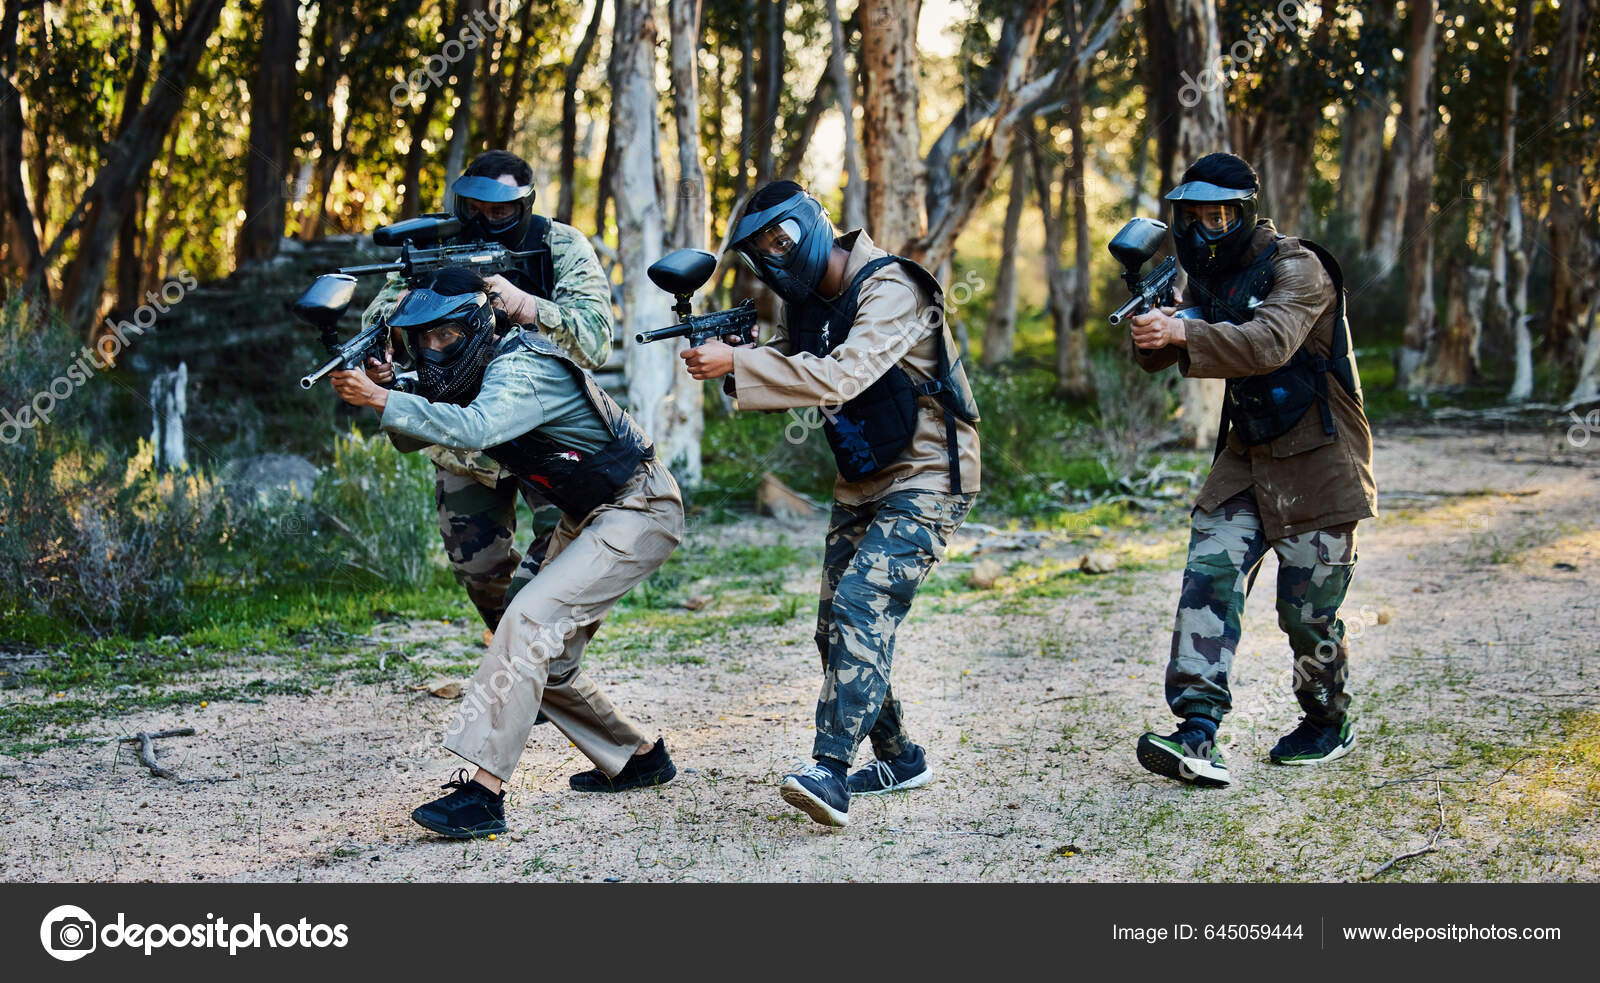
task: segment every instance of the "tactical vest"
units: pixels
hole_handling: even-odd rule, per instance
[[[549,241],[551,221],[547,216],[533,214],[523,240],[514,249],[518,251],[532,251],[537,254],[518,259],[518,266],[502,274],[510,283],[522,290],[544,299],[553,299],[555,284],[553,256]]]
[[[572,358],[539,332],[527,330],[501,343],[495,353],[496,358],[520,347],[557,360],[566,368],[612,437],[602,449],[591,454],[563,444],[539,432],[537,428],[487,449],[483,452],[516,476],[521,483],[555,505],[574,522],[580,522],[599,506],[615,502],[617,492],[635,472],[641,462],[655,457],[654,445],[636,423]]]
[[[960,359],[952,359],[944,343],[942,288],[932,274],[911,260],[889,254],[866,263],[836,302],[813,301],[800,307],[788,330],[795,351],[826,357],[847,339],[858,311],[859,292],[866,279],[890,263],[899,263],[932,298],[931,309],[939,313],[937,332],[939,354],[934,379],[916,383],[897,362],[858,395],[828,415],[823,427],[841,476],[851,482],[863,480],[894,463],[910,443],[917,429],[918,397],[932,396],[943,410],[951,493],[962,494],[956,420],[977,423],[980,415]],[[832,326],[842,326],[834,338]],[[925,324],[919,315],[916,326]]]
[[[1350,342],[1342,273],[1335,258],[1320,246],[1304,239],[1300,243],[1315,255],[1333,281],[1337,305],[1335,327],[1328,357],[1314,355],[1307,340],[1282,367],[1262,375],[1227,379],[1216,450],[1218,457],[1227,442],[1230,427],[1238,431],[1242,444],[1253,446],[1267,443],[1287,433],[1315,403],[1320,409],[1324,432],[1329,436],[1336,434],[1327,384],[1330,373],[1359,405],[1362,396]],[[1248,267],[1231,274],[1210,279],[1190,278],[1203,319],[1211,323],[1246,323],[1272,290],[1276,278],[1271,261],[1277,247],[1274,240]]]

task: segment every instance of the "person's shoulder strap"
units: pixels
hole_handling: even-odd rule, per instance
[[[1319,244],[1307,239],[1301,238],[1300,243],[1317,258],[1332,281],[1336,299],[1336,320],[1334,334],[1330,348],[1330,361],[1335,361],[1344,357],[1349,352],[1350,340],[1346,316],[1346,299],[1344,285],[1344,276],[1337,260],[1329,251]]]

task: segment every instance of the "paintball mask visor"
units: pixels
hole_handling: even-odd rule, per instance
[[[459,178],[451,187],[455,200],[455,215],[462,225],[463,236],[498,242],[514,249],[520,242],[532,215],[531,208],[535,193],[531,185],[511,185],[479,174]]]
[[[1253,227],[1256,192],[1252,190],[1228,188],[1200,181],[1190,181],[1175,187],[1166,197],[1172,203],[1172,229],[1175,240],[1196,236],[1201,242],[1217,243],[1244,227]]]
[[[398,304],[388,319],[389,327],[398,329],[407,349],[405,353],[413,364],[429,363],[449,366],[478,336],[492,334],[493,314],[487,296],[483,293],[444,295],[425,288],[409,292]]]

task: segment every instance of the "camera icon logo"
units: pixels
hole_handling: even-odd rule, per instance
[[[61,905],[48,912],[41,923],[40,936],[44,949],[55,958],[62,961],[75,961],[95,950],[97,942],[97,928],[94,919],[82,908],[72,905]]]

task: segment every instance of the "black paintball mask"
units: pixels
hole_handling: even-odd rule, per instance
[[[388,318],[389,327],[399,329],[406,355],[417,372],[417,394],[431,401],[466,405],[474,399],[480,389],[485,369],[494,351],[495,316],[488,298],[483,292],[447,295],[423,288],[409,291]]]
[[[509,249],[516,249],[521,245],[532,219],[532,205],[535,195],[531,185],[508,185],[494,178],[469,174],[452,183],[455,215],[462,225],[458,240],[465,242],[479,241],[499,243]],[[493,223],[477,211],[467,208],[467,198],[490,205],[514,203],[516,211],[508,218]]]
[[[1210,277],[1234,270],[1250,244],[1256,226],[1258,179],[1249,165],[1231,154],[1215,153],[1202,158],[1185,172],[1183,182],[1164,197],[1173,203],[1171,226],[1176,254],[1182,266],[1192,275]]]
[[[809,300],[825,275],[835,238],[835,230],[820,202],[808,193],[800,192],[781,202],[756,212],[746,211],[735,224],[730,249],[739,260],[786,302],[798,305]]]

